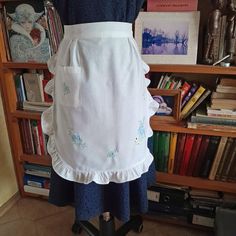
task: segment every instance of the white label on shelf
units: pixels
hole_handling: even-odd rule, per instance
[[[200,225],[210,227],[214,227],[214,218],[207,217],[198,215],[193,215],[192,222],[192,224]]]
[[[160,198],[160,193],[158,192],[148,190],[147,192],[147,196],[148,200],[152,201],[159,202]]]

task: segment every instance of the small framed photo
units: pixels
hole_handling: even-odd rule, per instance
[[[196,64],[197,58],[199,23],[200,15],[199,11],[195,11],[191,12],[140,12],[138,17],[135,22],[135,38],[143,60],[148,64]]]
[[[154,100],[159,104],[159,108],[155,115],[154,115],[153,119],[160,121],[170,122],[174,122],[178,123],[180,120],[180,114],[181,94],[181,90],[165,89],[159,89],[149,88],[149,91]]]

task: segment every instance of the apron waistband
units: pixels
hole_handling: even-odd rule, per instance
[[[112,37],[116,38],[133,37],[132,27],[132,23],[120,22],[97,22],[95,23],[90,23],[71,25],[65,25],[64,28],[64,38],[70,39],[75,38],[79,39],[88,38],[97,38],[95,37],[101,38]]]

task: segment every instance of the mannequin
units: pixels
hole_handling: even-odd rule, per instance
[[[50,136],[48,150],[52,158],[53,171],[52,171],[49,201],[61,207],[73,201],[76,209],[76,220],[88,220],[102,213],[105,221],[110,219],[109,213],[123,221],[128,221],[131,209],[141,212],[147,211],[147,186],[155,182],[155,169],[153,163],[153,158],[147,147],[147,139],[153,134],[149,124],[149,118],[158,110],[158,105],[152,98],[147,89],[148,80],[144,77],[150,68],[142,61],[132,35],[132,25],[142,5],[143,0],[54,0],[54,4],[65,27],[65,35],[56,56],[50,59],[48,63],[49,69],[56,77],[46,86],[46,91],[54,97],[54,105],[42,114],[42,125],[44,132]]]

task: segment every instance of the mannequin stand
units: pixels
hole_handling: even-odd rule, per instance
[[[130,220],[123,225],[117,230],[115,230],[115,225],[114,218],[112,215],[108,221],[104,220],[102,214],[99,218],[99,229],[97,229],[94,225],[87,221],[75,221],[75,222],[72,227],[72,232],[78,234],[80,234],[83,230],[88,233],[89,236],[125,236],[128,232],[132,230],[137,233],[141,233],[143,228],[143,222],[141,216],[132,216]]]

